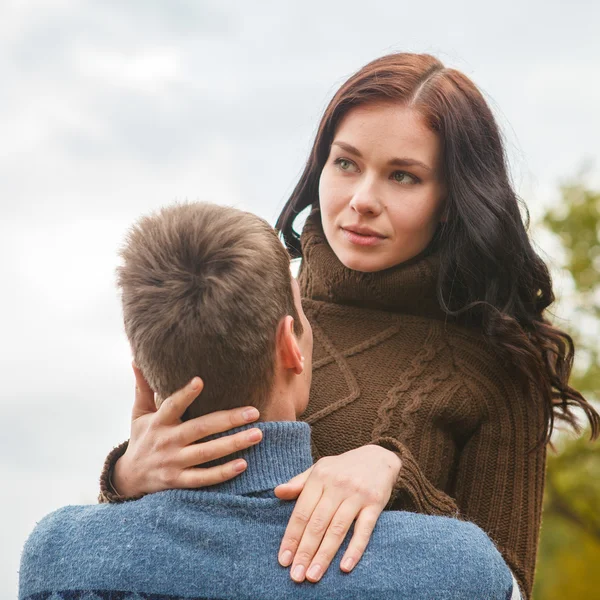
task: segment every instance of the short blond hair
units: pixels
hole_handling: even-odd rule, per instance
[[[247,405],[263,408],[273,385],[277,325],[285,315],[293,315],[296,335],[303,333],[295,306],[292,289],[289,257],[271,225],[255,215],[232,208],[208,203],[191,203],[171,206],[140,219],[130,230],[125,245],[120,254],[123,262],[117,271],[122,300],[124,323],[135,361],[152,388],[163,400],[196,376],[204,380],[204,390],[186,412],[185,418],[191,418],[217,410]]]

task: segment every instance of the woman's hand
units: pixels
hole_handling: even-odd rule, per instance
[[[319,581],[329,566],[352,524],[356,520],[353,536],[341,562],[341,569],[349,573],[362,557],[380,514],[388,502],[401,467],[401,460],[395,453],[375,445],[367,445],[340,455],[321,459],[311,468],[287,482],[275,488],[275,494],[279,499],[292,500],[299,496],[287,527],[279,552],[279,563],[286,567],[291,564],[291,576],[294,581],[301,582],[306,578],[313,583]]]
[[[208,486],[224,482],[238,475],[247,468],[246,460],[240,459],[209,468],[194,468],[194,466],[208,462],[254,445],[262,439],[261,429],[255,428],[203,443],[194,443],[199,439],[256,421],[260,414],[254,406],[211,413],[182,423],[181,418],[187,408],[202,390],[203,382],[197,376],[186,386],[168,398],[156,409],[153,392],[139,370],[133,365],[136,382],[135,402],[132,413],[131,436],[126,452],[116,463],[112,480],[116,492],[123,496],[130,497],[175,488],[195,488]]]

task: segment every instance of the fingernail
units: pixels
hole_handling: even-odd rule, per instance
[[[258,409],[252,408],[243,412],[243,416],[245,420],[250,421],[252,421],[256,419],[259,415]]]
[[[292,552],[289,550],[285,550],[282,554],[280,558],[280,564],[285,567],[288,567],[291,563],[293,557],[292,556]]]
[[[354,562],[353,558],[349,557],[343,561],[342,567],[346,570],[349,571],[353,568],[354,564]]]
[[[236,472],[240,472],[244,470],[246,468],[246,464],[245,461],[241,460],[234,464],[234,469]]]
[[[250,432],[247,437],[248,440],[253,442],[261,439],[262,435],[260,430],[257,429]]]
[[[307,574],[309,578],[315,581],[318,581],[321,577],[321,569],[320,565],[314,565],[309,568],[309,569]]]
[[[194,377],[191,382],[191,386],[192,390],[196,390],[199,389],[200,385],[200,380],[198,377]]]
[[[292,579],[296,581],[297,582],[302,582],[304,579],[304,575],[305,569],[303,565],[298,565],[293,569],[292,574]]]

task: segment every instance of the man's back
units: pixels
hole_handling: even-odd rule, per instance
[[[349,575],[340,572],[339,563],[348,538],[319,584],[295,584],[277,561],[278,549],[294,505],[275,499],[271,488],[310,465],[309,428],[305,423],[261,423],[265,439],[255,450],[246,451],[249,465],[262,465],[229,482],[204,491],[174,490],[148,495],[140,500],[118,505],[77,506],[61,509],[40,522],[24,548],[20,578],[21,600],[95,598],[145,599],[198,598],[224,599],[327,598],[429,598],[442,599],[505,598],[511,587],[511,574],[488,537],[475,525],[452,519],[401,512],[382,513],[368,548],[359,564]]]

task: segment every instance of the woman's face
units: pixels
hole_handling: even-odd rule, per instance
[[[444,210],[444,187],[441,175],[441,151],[439,138],[426,124],[420,115],[411,109],[396,103],[378,103],[356,107],[344,116],[337,129],[327,161],[322,171],[319,186],[320,207],[324,232],[331,247],[342,263],[350,269],[366,272],[380,271],[409,260],[424,250],[432,239]]]

